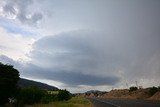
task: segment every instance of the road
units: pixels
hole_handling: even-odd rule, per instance
[[[142,100],[131,100],[117,99],[109,99],[95,98],[87,98],[92,102],[93,106],[94,107],[160,107],[160,101],[156,101]]]

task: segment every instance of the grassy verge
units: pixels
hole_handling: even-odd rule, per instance
[[[72,99],[68,101],[64,101],[54,102],[47,104],[35,104],[31,106],[25,106],[28,107],[91,107],[91,105],[90,101],[82,97],[73,97]]]

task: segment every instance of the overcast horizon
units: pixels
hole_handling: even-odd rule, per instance
[[[55,86],[59,88],[66,89],[72,92],[84,92],[88,90],[98,90],[107,91],[113,88],[127,88],[126,84],[130,86],[135,86],[135,81],[137,81],[139,86],[147,87],[160,85],[160,9],[160,0],[40,0],[0,0],[0,62],[12,64],[20,73],[20,77],[26,78],[46,83]]]

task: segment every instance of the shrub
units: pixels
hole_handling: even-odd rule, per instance
[[[41,99],[45,96],[46,92],[36,87],[29,87],[21,89],[18,96],[17,97],[18,102],[20,105],[23,104],[21,105],[26,104],[32,104],[41,102]]]
[[[71,93],[65,89],[66,90],[59,90],[59,92],[57,96],[57,99],[60,101],[62,101],[71,99]]]
[[[150,87],[149,89],[149,93],[150,95],[154,95],[158,90],[158,88],[156,87]]]
[[[43,97],[42,96],[41,103],[46,104],[47,104],[51,101],[50,97],[48,97],[47,95]]]
[[[139,88],[135,87],[130,87],[129,90],[129,92],[135,91]]]
[[[158,91],[160,91],[160,86],[158,86]]]
[[[44,94],[46,95],[42,97],[41,102],[41,103],[46,104],[50,102],[57,101],[57,95],[48,94]]]

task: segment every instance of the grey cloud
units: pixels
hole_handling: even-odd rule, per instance
[[[36,25],[41,19],[42,21],[43,16],[42,13],[38,12],[35,12],[29,11],[29,7],[34,3],[33,0],[3,0],[5,1],[5,5],[2,7],[3,9],[4,14],[7,14],[9,16],[15,16],[15,18],[19,20],[22,23],[32,25]]]
[[[0,49],[6,49],[8,47],[1,45],[0,44]]]
[[[7,63],[10,64],[15,65],[14,59],[13,61],[11,58],[10,58],[4,55],[0,55],[0,62],[7,64]]]
[[[52,80],[61,82],[69,86],[87,85],[93,86],[104,85],[115,85],[120,79],[120,78],[113,76],[108,76],[104,77],[91,75],[92,74],[84,74],[80,72],[76,72],[72,71],[74,72],[62,71],[58,70],[56,71],[53,69],[49,69],[39,67],[41,66],[32,65],[34,64],[30,64],[24,69],[29,71],[27,72],[23,72],[22,75],[25,75],[29,77],[35,78],[39,78]]]
[[[21,62],[16,61],[11,58],[8,57],[4,55],[0,55],[0,61],[1,63],[13,65],[16,69],[20,70],[24,68],[23,67],[22,65],[24,64],[19,63]]]
[[[120,79],[118,77],[112,76],[100,77],[102,76],[96,76],[89,74],[83,74],[80,72],[75,72],[77,73],[71,72],[57,72],[54,74],[53,72],[53,78],[54,80],[54,76],[55,76],[57,80],[61,81],[66,84],[73,85],[89,85],[93,86],[104,85],[114,85],[119,82]]]
[[[16,10],[14,8],[11,3],[6,4],[3,8],[3,12],[4,11],[9,14],[14,14],[12,15],[16,14]]]
[[[59,72],[63,71],[64,74],[72,76],[72,74],[76,76],[77,74],[83,74],[79,76],[84,78],[85,81],[85,74],[92,79],[92,78],[97,76],[103,79],[108,77],[119,78],[132,82],[136,80],[149,79],[154,78],[157,82],[160,73],[159,62],[160,57],[159,53],[160,53],[159,48],[160,44],[159,42],[160,38],[158,36],[142,35],[135,36],[129,35],[112,35],[102,34],[90,31],[85,31],[82,30],[78,31],[73,31],[65,33],[62,33],[58,35],[50,36],[42,38],[36,42],[33,46],[33,50],[30,54],[31,62],[41,67],[53,69],[53,71],[45,75],[58,75]],[[70,76],[66,76],[67,79]],[[75,79],[77,78],[72,78]]]
[[[113,64],[117,64],[119,62],[116,62],[119,58],[115,52],[111,52],[109,41],[101,39],[106,35],[98,34],[95,32],[88,32],[81,30],[83,31],[76,31],[65,33],[63,33],[59,35],[46,37],[41,39],[35,43],[33,47],[34,47],[32,52],[30,54],[31,60],[32,58],[33,63],[44,66],[53,67],[55,67],[55,69],[59,69],[71,71],[79,71],[85,73],[103,75],[102,73],[108,72],[108,74],[106,75],[110,75],[113,73],[108,71],[110,71],[116,69],[112,66],[116,66]],[[106,50],[108,51],[106,51],[102,49],[109,47],[110,48]],[[108,41],[109,43],[104,43]],[[98,73],[98,68],[100,73]],[[114,57],[110,57],[110,55],[112,56]]]

